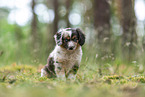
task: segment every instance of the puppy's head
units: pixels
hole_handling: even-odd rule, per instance
[[[65,29],[60,29],[54,36],[55,40],[57,45],[62,47],[68,50],[75,50],[79,44],[81,47],[85,42],[85,36],[83,32],[78,28],[76,29],[71,28],[67,28]]]

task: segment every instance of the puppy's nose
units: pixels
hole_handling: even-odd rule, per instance
[[[70,46],[72,47],[69,47],[69,50],[73,50],[74,46]]]

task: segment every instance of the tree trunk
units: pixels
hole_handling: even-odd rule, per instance
[[[111,55],[112,51],[111,50],[110,39],[111,41],[110,37],[111,39],[110,30],[110,14],[111,14],[110,10],[110,6],[108,2],[107,1],[109,0],[94,0],[94,26],[97,33],[98,45],[97,43],[98,54],[97,52],[98,56],[98,59],[100,63],[99,64],[99,72],[101,76],[102,72],[102,69],[103,65],[107,62],[111,62],[111,58],[107,57],[110,55]]]
[[[97,32],[98,41],[101,45],[104,41],[104,40],[108,41],[108,38],[110,41],[110,13],[111,15],[110,10],[110,6],[108,2],[106,1],[108,0],[94,0],[94,19],[95,23],[94,21],[94,26]]]
[[[71,1],[73,0],[66,0],[66,11],[67,9],[66,14],[66,19],[67,27],[70,27],[71,25],[69,21],[69,14],[71,5]]]
[[[54,9],[55,15],[53,29],[53,34],[55,34],[57,32],[58,28],[59,16],[58,11],[59,5],[58,0],[53,0]]]
[[[136,19],[134,10],[134,6],[132,0],[121,0],[121,10],[122,8],[121,12],[122,10],[121,15],[122,15],[121,18],[121,23],[123,30],[122,41],[123,47],[122,45],[123,49],[123,52],[125,52],[123,56],[127,56],[127,60],[131,61],[130,60],[134,57],[135,57],[135,50],[136,52],[135,48],[136,50],[135,45],[137,44],[137,40],[136,27]]]
[[[38,33],[37,30],[38,30],[37,27],[37,16],[34,11],[34,8],[36,4],[36,0],[32,0],[32,7],[31,5],[33,17],[32,19],[31,28],[32,42],[33,47],[36,48],[37,44]]]

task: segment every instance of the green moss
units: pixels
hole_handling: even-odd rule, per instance
[[[34,73],[38,70],[33,66],[29,65],[15,65],[17,64],[9,66],[1,67],[0,70],[2,72],[24,72],[22,73],[29,72]]]
[[[145,83],[145,76],[140,75],[142,76],[139,75],[137,76],[131,76],[128,78],[132,81],[141,82],[141,83]]]
[[[111,76],[104,76],[103,79],[122,79],[123,77],[124,76],[117,75],[113,75]]]

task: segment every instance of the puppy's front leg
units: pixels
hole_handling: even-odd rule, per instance
[[[65,70],[62,66],[61,63],[55,63],[55,70],[57,78],[60,78],[62,80],[66,80],[65,74]]]
[[[75,80],[77,72],[79,68],[79,66],[78,65],[74,65],[67,75],[68,80],[69,79],[71,79]]]

